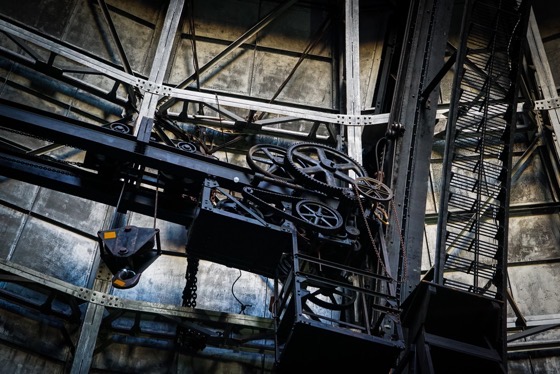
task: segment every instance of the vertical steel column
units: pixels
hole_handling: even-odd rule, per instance
[[[405,130],[403,136],[395,146],[393,179],[395,196],[394,200],[395,208],[391,213],[399,224],[390,224],[388,232],[388,245],[392,267],[399,263],[398,273],[403,277],[404,286],[401,290],[401,301],[405,298],[419,282],[423,242],[424,221],[430,163],[438,97],[438,84],[434,86],[433,81],[443,67],[448,33],[452,11],[453,2],[433,0],[415,0],[410,3],[408,19],[396,88],[391,110],[389,125],[402,124]],[[431,92],[423,92],[427,86],[434,87]]]
[[[162,85],[169,62],[175,38],[177,34],[185,0],[170,0],[155,56],[150,73],[149,80],[159,86]],[[145,92],[143,100],[141,104],[134,131],[136,137],[141,127],[140,124],[143,118],[153,119],[155,114],[156,109],[158,102],[162,95],[157,93]],[[157,90],[155,86],[153,90]]]
[[[359,46],[359,0],[345,0],[345,52],[344,56],[345,60],[344,68],[346,108],[346,114],[352,116],[358,116],[361,114],[360,83]],[[362,162],[362,142],[361,138],[363,130],[362,126],[352,125],[347,128],[347,135],[348,155],[360,163]]]
[[[105,308],[104,306],[94,303],[88,303],[83,321],[81,326],[80,333],[71,369],[71,374],[85,373],[89,374],[93,358],[93,354],[96,344]],[[112,289],[110,281],[104,280],[98,277],[95,281],[92,289],[104,293],[108,293]],[[106,273],[108,271],[103,263],[100,269],[104,269]],[[110,276],[106,278],[110,279]]]
[[[97,339],[105,310],[105,306],[94,303],[88,303],[82,324],[71,369],[71,374],[86,373],[90,371]],[[169,62],[173,43],[178,27],[184,3],[184,0],[170,0],[152,67],[149,80],[159,85],[163,83],[164,76]],[[159,95],[147,91],[142,102],[134,131],[137,137],[140,129],[147,131],[151,131],[140,125],[144,118],[153,118],[158,100]],[[104,293],[109,293],[112,288],[109,276],[105,277],[96,277],[92,289]],[[124,218],[121,213],[115,212],[117,218],[110,227],[120,227],[120,221]],[[101,264],[97,272],[110,274],[105,265]]]
[[[83,319],[71,369],[71,374],[89,373],[93,359],[93,354],[105,310],[104,306],[91,302],[87,304],[85,315]],[[112,289],[111,278],[111,273],[105,264],[101,263],[96,273],[97,275],[93,283],[92,290],[104,293],[110,293]],[[113,219],[111,223],[107,226],[114,228],[123,226],[126,221],[126,215],[118,212],[116,207],[115,209]],[[100,257],[100,252],[95,256]]]
[[[543,105],[548,100],[553,101],[558,98],[557,90],[554,79],[544,47],[536,19],[533,11],[531,9],[527,37],[529,50],[532,57],[532,62],[535,68],[537,81],[542,92],[542,98],[543,104],[537,106],[537,110],[542,110],[547,112],[555,135],[554,140],[554,148],[556,151],[556,156],[560,158],[560,106],[556,105]]]

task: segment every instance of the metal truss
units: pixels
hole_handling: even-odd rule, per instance
[[[107,54],[96,54],[83,45],[0,14],[0,67],[10,72],[4,86],[58,108],[59,115],[5,100],[0,101],[1,130],[7,135],[0,139],[0,164],[3,175],[149,216],[157,205],[158,218],[184,225],[191,224],[197,208],[190,198],[176,199],[193,191],[178,190],[179,194],[159,193],[164,185],[187,173],[194,183],[207,189],[242,190],[268,179],[252,169],[216,160],[220,151],[243,154],[256,142],[289,145],[302,140],[328,145],[361,159],[363,146],[378,134],[398,134],[384,154],[381,176],[396,183],[394,215],[400,224],[389,226],[383,260],[404,283],[378,294],[368,288],[316,278],[304,268],[291,271],[288,279],[302,281],[289,284],[278,296],[315,295],[301,284],[334,282],[347,292],[389,303],[376,305],[376,317],[395,314],[420,280],[421,250],[404,252],[403,241],[409,249],[421,248],[423,240],[421,222],[424,217],[429,154],[435,120],[453,116],[454,105],[437,105],[439,83],[460,59],[472,75],[464,77],[466,84],[488,83],[502,100],[505,88],[485,72],[478,58],[489,51],[472,51],[465,56],[446,39],[451,4],[438,1],[412,1],[402,46],[395,32],[380,63],[377,87],[368,89],[365,100],[361,97],[358,60],[360,11],[394,6],[398,3],[381,1],[358,5],[358,1],[347,0],[337,9],[344,13],[344,23],[328,17],[326,2],[284,1],[274,7],[232,41],[199,34],[195,27],[195,12],[190,1],[170,0],[156,21],[136,16],[133,11],[98,0],[84,2],[97,22]],[[279,353],[274,337],[280,327],[271,319],[115,298],[111,293],[110,272],[102,265],[90,288],[78,287],[13,263],[0,260],[1,280],[8,285],[1,293],[6,305],[40,312],[61,331],[73,359],[72,372],[88,372],[93,355],[114,343],[137,344],[165,350],[193,352],[204,346],[234,354],[239,351],[260,353],[272,361]],[[509,304],[516,316],[507,320],[508,337],[491,336],[507,346],[507,355],[558,349],[558,341],[523,343],[519,340],[559,327],[559,316],[523,316],[510,293],[499,288],[500,302],[488,302],[484,283],[504,274],[479,272],[469,296],[464,299],[440,284],[449,259],[440,257],[434,284],[419,283],[420,298],[414,295],[405,307],[424,313],[432,302],[437,312],[425,318],[431,324],[454,313],[458,320],[477,320],[471,315],[437,304],[441,300],[472,303],[477,313]],[[514,184],[531,158],[539,156],[544,160],[556,202],[560,195],[558,157],[559,104],[534,17],[529,22],[528,49],[520,89],[539,113],[528,121],[531,144],[511,168],[511,180]],[[241,51],[263,51],[293,58],[294,63],[269,97],[206,86],[205,82],[218,75]],[[298,6],[320,9],[321,21],[301,51],[257,45],[254,38]],[[333,64],[333,98],[327,105],[294,102],[282,95],[306,60]],[[408,339],[417,343],[417,357],[437,352],[472,356],[502,368],[504,352],[422,330],[409,313],[401,316],[423,340]],[[138,71],[116,21],[120,18],[143,25],[157,36],[152,38],[153,61],[146,71]],[[349,327],[365,332],[367,343],[381,344],[392,355],[402,349],[400,339],[370,337],[376,326],[367,314]],[[294,314],[296,330],[312,319],[311,327],[332,331],[323,325],[324,318],[303,305],[281,312]],[[181,77],[168,75],[185,42],[193,53],[193,71]],[[558,202],[509,206],[509,217],[537,212],[559,212]],[[201,66],[196,54],[203,42],[224,47]],[[328,269],[332,263],[296,252],[296,265],[315,263]],[[342,50],[327,57],[316,50],[327,37]],[[248,270],[252,267],[226,253],[214,253],[216,259]],[[503,316],[481,312],[480,317],[507,326]],[[88,157],[69,160],[57,154],[62,149]],[[12,140],[14,136],[42,142],[39,147]],[[127,167],[114,169],[105,160],[106,154]],[[228,217],[240,215],[213,207],[208,210]],[[250,212],[242,220],[268,224]],[[403,356],[398,371],[414,360],[411,355]],[[372,275],[345,267],[360,279]],[[20,297],[16,291],[34,292],[34,299]],[[64,96],[78,96],[78,106],[65,101]],[[486,205],[480,205],[476,219],[485,215]],[[75,342],[69,336],[81,328],[80,338]],[[466,181],[457,175],[455,181],[463,187]],[[401,57],[398,73],[393,56]],[[485,270],[484,264],[475,261],[477,270]],[[497,105],[493,95],[485,104]],[[203,137],[213,137],[219,141],[204,142]],[[428,367],[430,363],[421,359],[418,364]],[[279,190],[293,187],[287,181]],[[372,283],[392,281],[382,277]],[[171,178],[162,182],[160,172]],[[426,221],[435,221],[437,217],[428,215]],[[368,110],[359,110],[363,100]],[[342,40],[333,42],[338,31]],[[74,229],[55,222],[64,230]],[[268,265],[262,271],[271,276]],[[461,265],[454,270],[472,269]],[[487,142],[488,150],[497,144]]]
[[[274,353],[274,324],[272,319],[238,314],[231,314],[212,311],[119,298],[111,294],[77,286],[26,267],[3,260],[0,262],[1,280],[12,286],[2,288],[2,299],[27,309],[42,313],[59,321],[57,326],[66,330],[65,334],[79,326],[84,317],[84,304],[91,304],[107,312],[101,326],[113,335],[130,336],[143,336],[141,344],[158,349],[158,341],[165,341],[167,349],[182,351],[176,340],[176,330],[178,326],[192,329],[193,350],[196,344],[224,349],[266,353],[273,357]],[[20,295],[23,288],[31,290],[36,294],[33,299]],[[110,344],[112,337],[107,341],[99,341],[96,347],[97,352]],[[96,275],[100,279],[110,279],[110,273],[101,271]],[[69,349],[73,352],[77,351],[75,343],[68,339]]]
[[[195,72],[177,83],[165,80],[180,41],[187,40],[196,50],[196,44],[204,40],[191,25],[188,33],[182,33],[183,26],[194,19],[192,3],[181,0],[170,0],[159,23],[137,17],[132,11],[109,5],[103,0],[78,3],[70,11],[77,11],[86,4],[100,28],[94,31],[105,39],[101,42],[112,53],[96,54],[83,45],[66,41],[60,34],[42,31],[0,14],[2,67],[19,76],[44,84],[58,94],[47,94],[43,89],[20,84],[17,78],[6,82],[8,86],[63,110],[63,116],[7,101],[1,103],[2,130],[9,135],[2,139],[0,160],[3,175],[117,207],[121,211],[133,211],[151,216],[156,210],[159,218],[185,225],[191,222],[196,208],[187,197],[177,206],[177,195],[158,194],[162,186],[159,173],[175,178],[188,172],[194,183],[202,185],[209,176],[225,189],[238,189],[254,185],[258,175],[250,169],[220,162],[213,155],[219,151],[249,148],[247,138],[280,139],[287,144],[302,140],[328,144],[338,149],[344,149],[361,159],[361,127],[387,126],[389,115],[385,113],[368,114],[360,112],[358,48],[358,1],[345,1],[346,22],[334,25],[327,16],[306,48],[301,53],[270,48],[272,52],[299,58],[274,95],[268,98],[203,88],[201,76],[217,74],[230,57],[243,48],[258,48],[251,40],[296,5],[297,1],[282,2],[233,41],[212,40],[226,47],[202,67],[195,61]],[[60,307],[64,334],[81,327],[77,343],[67,339],[68,348],[73,354],[72,372],[86,372],[92,364],[92,355],[115,342],[150,344],[171,349],[198,349],[203,345],[232,351],[243,350],[272,354],[269,338],[273,332],[272,320],[115,298],[111,295],[110,272],[102,265],[91,289],[75,286],[8,262],[3,262],[4,280],[17,288],[28,284],[47,301],[42,305],[25,305],[49,313]],[[278,98],[304,60],[337,62],[314,53],[313,49],[332,27],[344,27],[345,38],[341,50],[346,50],[346,71],[334,74],[334,81],[346,81],[344,96],[335,88],[333,104],[325,106],[294,103]],[[136,72],[126,43],[116,23],[117,15],[145,26],[159,36],[149,73]],[[200,138],[199,127],[207,133],[228,134],[222,142],[209,148]],[[56,150],[87,155],[76,162],[57,155]],[[86,105],[69,105],[60,97],[77,94]],[[14,135],[29,140],[40,140],[43,144],[37,148],[12,140]],[[176,330],[186,331],[178,345]],[[321,4],[302,4],[322,8]]]

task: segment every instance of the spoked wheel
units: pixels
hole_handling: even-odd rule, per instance
[[[341,228],[343,223],[343,218],[337,211],[324,204],[318,202],[307,200],[301,200],[295,205],[295,210],[297,217],[304,221],[307,225],[310,228],[320,232],[326,233],[335,231]]]
[[[356,294],[353,290],[348,293],[334,287],[328,286],[326,287],[321,287],[305,296],[301,299],[304,301],[308,301],[320,307],[330,310],[341,311],[352,307],[356,299]]]
[[[313,188],[326,192],[333,192],[339,194],[345,189],[355,182],[355,178],[367,176],[367,174],[364,168],[354,160],[347,155],[335,149],[325,145],[313,143],[299,143],[291,146],[287,151],[285,162],[286,170],[306,187]]]
[[[267,176],[287,181],[293,181],[292,177],[284,168],[284,162],[287,150],[281,147],[272,145],[259,144],[250,148],[246,156],[246,160],[250,168],[256,172],[259,172]]]
[[[389,187],[378,180],[373,178],[367,177],[360,177],[356,179],[356,185],[361,195],[362,195],[374,202],[385,202],[391,200],[393,196],[393,192]]]

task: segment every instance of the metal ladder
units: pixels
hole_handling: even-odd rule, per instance
[[[437,243],[438,254],[434,276],[437,283],[453,288],[501,300],[505,300],[505,267],[507,259],[508,211],[512,147],[517,101],[517,68],[520,62],[519,51],[520,40],[526,27],[526,4],[519,0],[474,1],[464,16],[462,40],[457,53],[458,66],[454,84],[455,90],[451,104],[442,178],[442,196],[440,207]]]

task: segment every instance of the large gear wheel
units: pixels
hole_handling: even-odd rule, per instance
[[[368,176],[365,169],[356,161],[347,155],[331,147],[321,144],[304,142],[295,144],[289,147],[285,159],[285,166],[288,172],[298,181],[303,185],[307,187],[319,190],[323,192],[340,194],[355,183],[355,178]]]
[[[284,161],[287,150],[279,146],[261,144],[257,144],[250,148],[246,156],[247,163],[253,171],[258,172],[273,178],[293,182],[293,177],[284,169]]]

